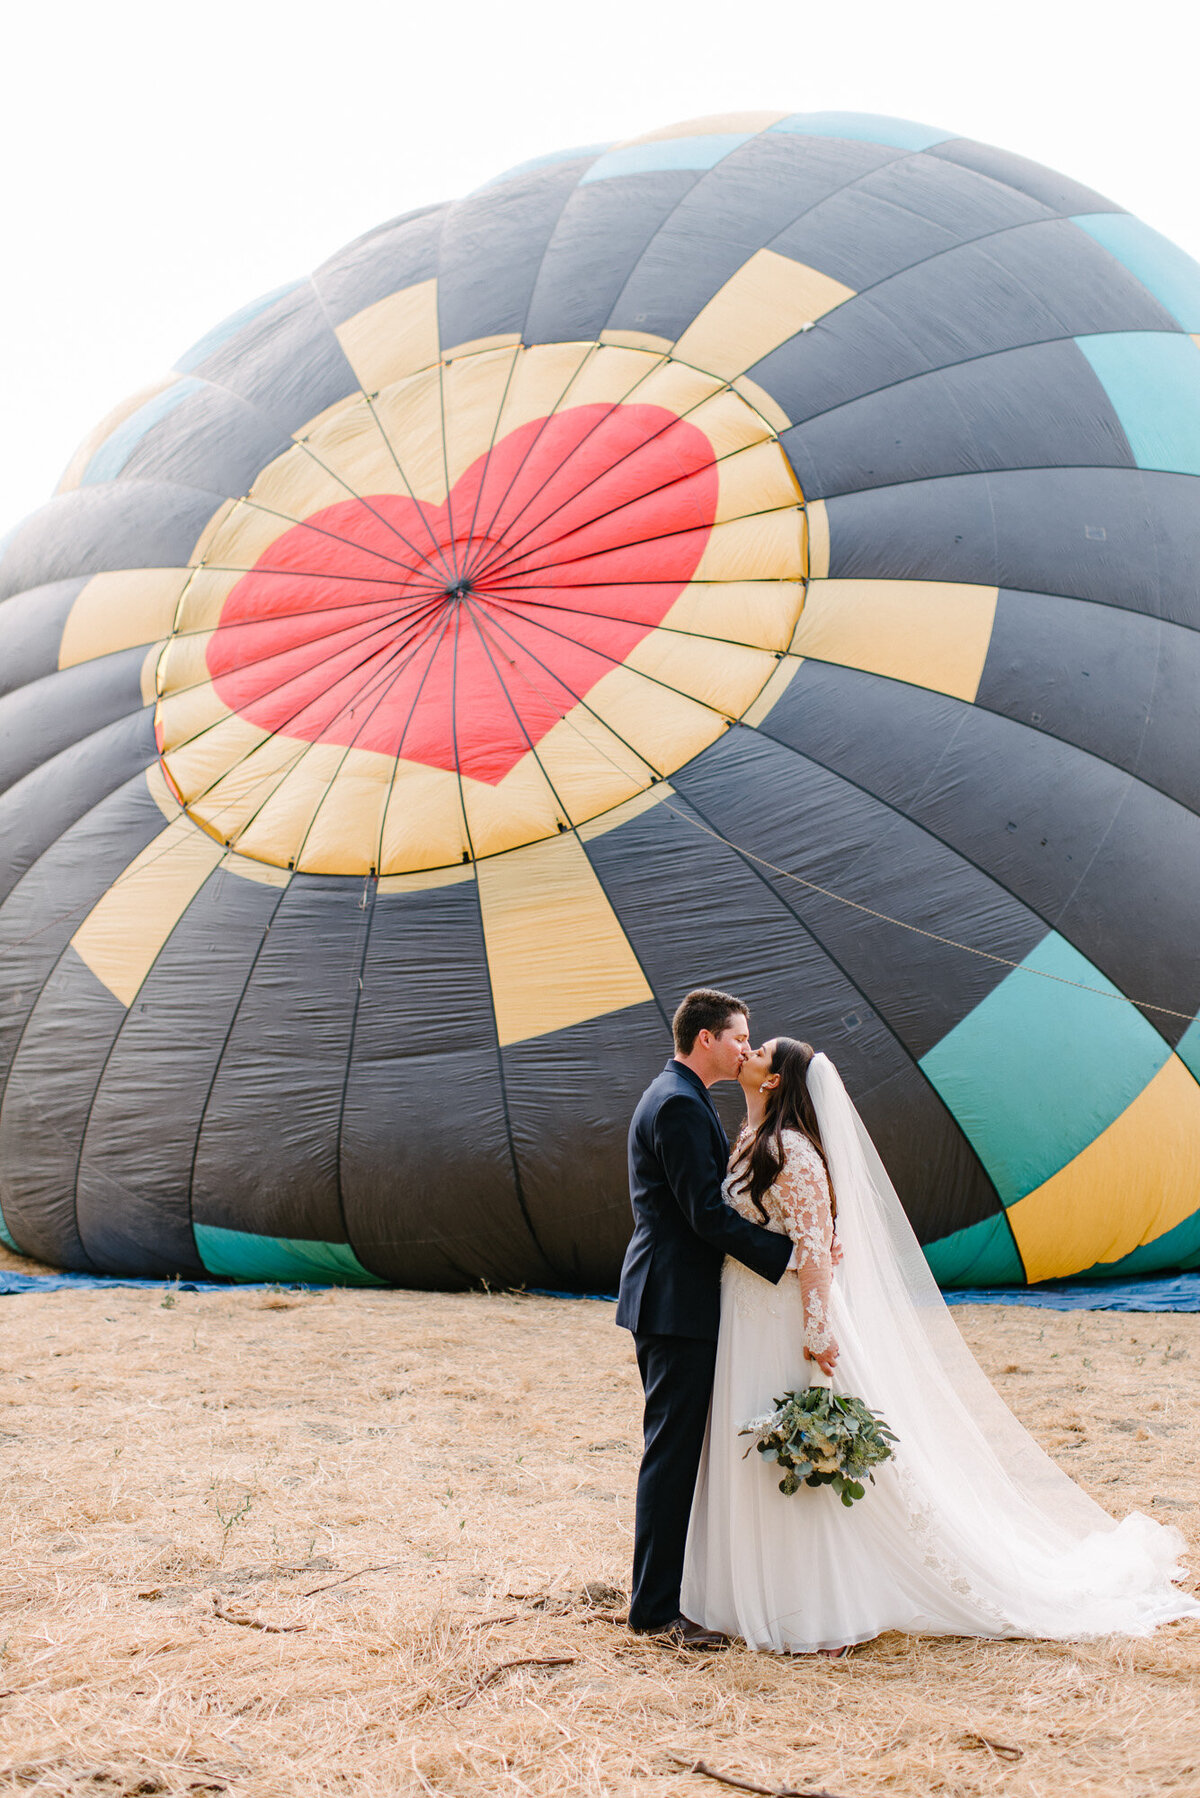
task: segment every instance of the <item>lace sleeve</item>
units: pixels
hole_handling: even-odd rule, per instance
[[[833,1220],[827,1178],[819,1154],[807,1140],[797,1132],[787,1131],[783,1134],[784,1163],[770,1196],[780,1220],[795,1245],[803,1301],[805,1346],[814,1354],[825,1352],[832,1344],[828,1308],[832,1272],[831,1255]]]

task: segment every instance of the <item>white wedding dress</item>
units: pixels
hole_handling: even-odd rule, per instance
[[[862,1642],[890,1629],[914,1634],[1079,1639],[1114,1633],[1144,1635],[1171,1618],[1200,1617],[1200,1602],[1177,1587],[1183,1536],[1135,1511],[1118,1524],[1044,1454],[1004,1405],[967,1349],[928,1268],[894,1190],[831,1062],[819,1054],[807,1072],[837,1201],[842,1263],[831,1270],[832,1213],[822,1159],[802,1133],[784,1132],[785,1167],[764,1201],[772,1228],[793,1236],[800,1278],[786,1275],[776,1287],[729,1258],[723,1267],[720,1328],[712,1406],[689,1528],[682,1594],[683,1614],[759,1649],[804,1652]],[[862,1397],[899,1435],[894,1457],[877,1469],[864,1498],[847,1509],[828,1486],[781,1495],[777,1474],[737,1431],[788,1392],[825,1379],[803,1347],[824,1348],[831,1334],[840,1347],[833,1389]],[[726,1181],[726,1202],[761,1222],[752,1202]]]

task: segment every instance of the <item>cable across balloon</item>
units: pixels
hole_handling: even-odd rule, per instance
[[[755,1035],[801,1034],[838,1063],[943,1283],[978,1285],[1200,1265],[1200,972],[1193,913],[1200,882],[1200,267],[1095,192],[1009,153],[895,118],[767,113],[707,119],[536,161],[466,197],[391,221],[220,325],[88,438],[51,499],[0,550],[0,1239],[30,1256],[98,1272],[600,1289],[614,1281],[628,1230],[623,1137],[635,1096],[669,1051],[669,1014],[689,984],[722,983],[748,998]]]

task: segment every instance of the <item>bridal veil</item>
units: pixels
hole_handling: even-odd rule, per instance
[[[940,1552],[1002,1627],[996,1633],[1062,1637],[1147,1632],[1165,1618],[1200,1615],[1200,1603],[1171,1584],[1185,1543],[1180,1533],[1135,1512],[1118,1524],[1042,1451],[994,1390],[959,1333],[874,1145],[829,1058],[818,1053],[807,1074],[836,1197],[843,1256],[836,1278],[843,1313],[853,1322],[856,1367],[871,1386],[860,1394],[900,1436],[895,1463],[909,1496],[938,1535]],[[870,1488],[860,1508],[869,1509],[876,1494]],[[852,1553],[852,1526],[844,1540]]]

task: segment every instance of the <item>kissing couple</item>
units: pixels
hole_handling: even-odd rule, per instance
[[[881,1160],[831,1060],[784,1035],[752,1048],[747,1004],[723,990],[700,988],[688,993],[673,1018],[674,1055],[642,1095],[629,1128],[629,1173],[634,1225],[621,1276],[616,1323],[632,1332],[644,1391],[644,1450],[637,1487],[630,1628],[682,1648],[721,1648],[738,1636],[752,1649],[836,1657],[887,1630],[926,1635],[1079,1639],[1112,1634],[1146,1635],[1166,1620],[1200,1617],[1200,1602],[1178,1589],[1183,1536],[1135,1511],[1117,1523],[1040,1449],[992,1388],[956,1328]],[[899,1441],[852,1509],[826,1484],[789,1495],[738,1433],[788,1394],[831,1379],[835,1389],[881,1413]],[[747,1114],[732,1150],[708,1091],[719,1080],[739,1082]]]

